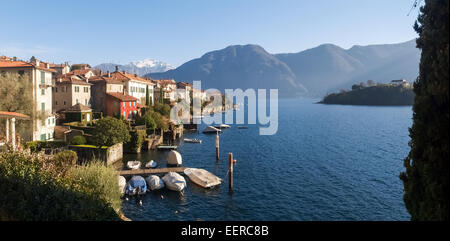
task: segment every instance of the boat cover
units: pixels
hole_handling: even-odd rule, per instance
[[[167,188],[174,191],[182,191],[186,186],[186,182],[183,176],[182,176],[175,172],[169,172],[162,178]]]
[[[164,188],[164,182],[159,176],[153,175],[151,175],[145,179],[150,190],[158,190]]]
[[[135,194],[135,192],[136,188],[140,187],[140,192],[137,194],[145,194],[146,190],[147,192],[147,187],[145,179],[141,176],[135,175],[137,176],[133,176],[127,184],[125,192],[126,194],[131,195]]]

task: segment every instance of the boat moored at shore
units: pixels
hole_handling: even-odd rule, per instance
[[[210,188],[221,184],[222,180],[221,179],[210,172],[204,169],[192,168],[187,168],[184,170],[184,174],[188,176],[191,181],[200,186],[204,188]]]
[[[198,139],[194,139],[186,138],[185,137],[184,142],[189,143],[202,143],[202,140]]]
[[[183,176],[175,172],[170,172],[166,174],[162,179],[163,180],[165,185],[169,190],[176,191],[180,192],[183,191],[186,186],[186,182]]]
[[[139,169],[141,166],[141,162],[139,161],[128,161],[127,164],[127,168],[130,169]]]
[[[125,191],[125,194],[132,196],[135,195],[142,195],[146,193],[147,189],[146,181],[145,180],[142,176],[136,175],[137,176],[133,176],[127,184]]]
[[[156,168],[157,167],[157,163],[153,160],[150,160],[149,162],[145,164],[145,167],[148,168]]]

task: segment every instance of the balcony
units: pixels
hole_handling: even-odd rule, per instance
[[[52,83],[39,83],[39,88],[43,88],[54,87],[56,86]]]

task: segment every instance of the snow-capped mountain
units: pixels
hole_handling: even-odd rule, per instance
[[[94,66],[95,69],[99,69],[105,72],[108,71],[112,72],[115,71],[115,66],[119,66],[119,72],[124,70],[129,73],[136,74],[142,76],[150,73],[163,72],[174,69],[174,67],[164,62],[150,59],[145,59],[140,61],[133,61],[128,64],[123,65],[119,64],[111,63],[104,63]]]

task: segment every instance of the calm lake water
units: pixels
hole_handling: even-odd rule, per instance
[[[408,129],[412,123],[412,107],[379,107],[328,105],[314,104],[318,100],[306,99],[279,100],[279,126],[277,134],[272,136],[260,136],[258,125],[248,125],[250,129],[238,129],[236,125],[224,130],[220,137],[220,161],[215,161],[215,136],[195,132],[185,134],[184,138],[199,138],[203,140],[203,144],[179,143],[179,151],[183,158],[183,166],[203,168],[222,178],[226,177],[228,165],[228,152],[232,152],[237,162],[234,169],[234,192],[231,196],[228,191],[228,178],[220,186],[210,190],[203,189],[190,182],[186,176],[187,187],[183,196],[176,192],[165,190],[147,193],[143,199],[143,206],[138,206],[134,197],[123,201],[123,213],[133,220],[410,220],[402,199],[403,185],[398,177],[403,168],[402,163],[409,150],[408,143]],[[124,161],[138,159],[144,162],[153,159],[162,167],[166,165],[164,160],[167,152],[153,151],[125,157]],[[202,125],[200,131],[206,126]]]

